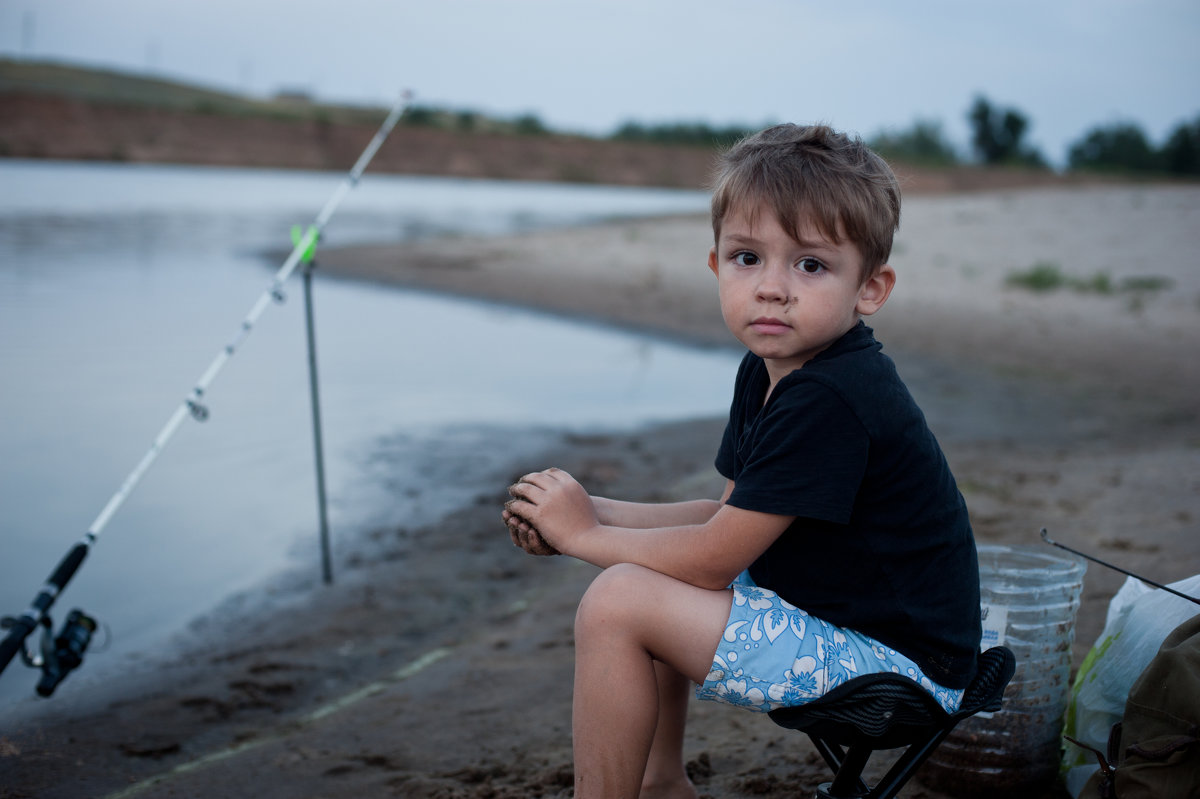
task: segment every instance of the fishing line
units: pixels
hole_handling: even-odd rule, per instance
[[[27,665],[43,668],[44,676],[37,693],[48,697],[67,672],[77,666],[96,626],[95,621],[78,611],[72,611],[67,624],[57,637],[51,637],[48,611],[81,565],[89,551],[118,509],[122,506],[182,423],[190,416],[201,422],[208,418],[209,412],[203,401],[206,392],[221,370],[250,334],[259,318],[270,304],[284,301],[283,286],[300,264],[311,260],[320,234],[348,192],[358,184],[364,171],[409,104],[412,95],[405,91],[392,108],[367,146],[306,231],[294,238],[293,249],[241,323],[235,335],[218,353],[187,396],[170,416],[147,451],[100,512],[82,537],[61,560],[27,610],[19,616],[3,619],[9,632],[0,643],[0,674],[19,651]],[[46,628],[39,657],[30,656],[25,648],[25,639],[40,626]]]
[[[1200,605],[1200,598],[1196,598],[1164,585],[1148,579],[1120,567],[1070,548],[1049,538],[1047,528],[1041,528],[1040,535],[1044,542],[1131,577],[1153,587],[1170,593]]]

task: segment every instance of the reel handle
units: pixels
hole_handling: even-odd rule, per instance
[[[4,639],[0,643],[0,673],[4,670],[14,657],[21,651],[25,640],[37,627],[37,623],[28,616],[21,616],[12,620],[12,625]]]

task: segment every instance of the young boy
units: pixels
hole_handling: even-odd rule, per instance
[[[881,309],[897,279],[887,261],[899,219],[900,192],[891,168],[859,141],[821,126],[779,125],[741,142],[722,157],[712,203],[715,244],[709,255],[725,323],[748,351],[738,371],[730,415],[715,463],[727,483],[721,499],[645,505],[590,496],[569,474],[554,468],[528,475],[509,489],[513,497],[503,514],[515,543],[534,555],[560,552],[605,568],[585,593],[577,613],[573,733],[577,797],[696,797],[684,771],[682,747],[689,688],[695,682],[697,696],[763,711],[803,703],[860,674],[889,670],[911,676],[952,712],[973,675],[980,636],[978,565],[965,503],[925,419],[862,319]]]

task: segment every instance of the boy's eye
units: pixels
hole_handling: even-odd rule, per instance
[[[799,271],[810,274],[814,274],[818,273],[825,268],[824,264],[815,258],[807,257],[798,261],[796,267]]]
[[[759,258],[754,253],[743,251],[734,254],[733,259],[736,264],[743,266],[752,266],[760,264]]]

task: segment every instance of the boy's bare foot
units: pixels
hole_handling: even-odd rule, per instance
[[[682,779],[652,784],[643,783],[639,793],[639,799],[698,799],[698,794],[694,785],[684,776]]]

